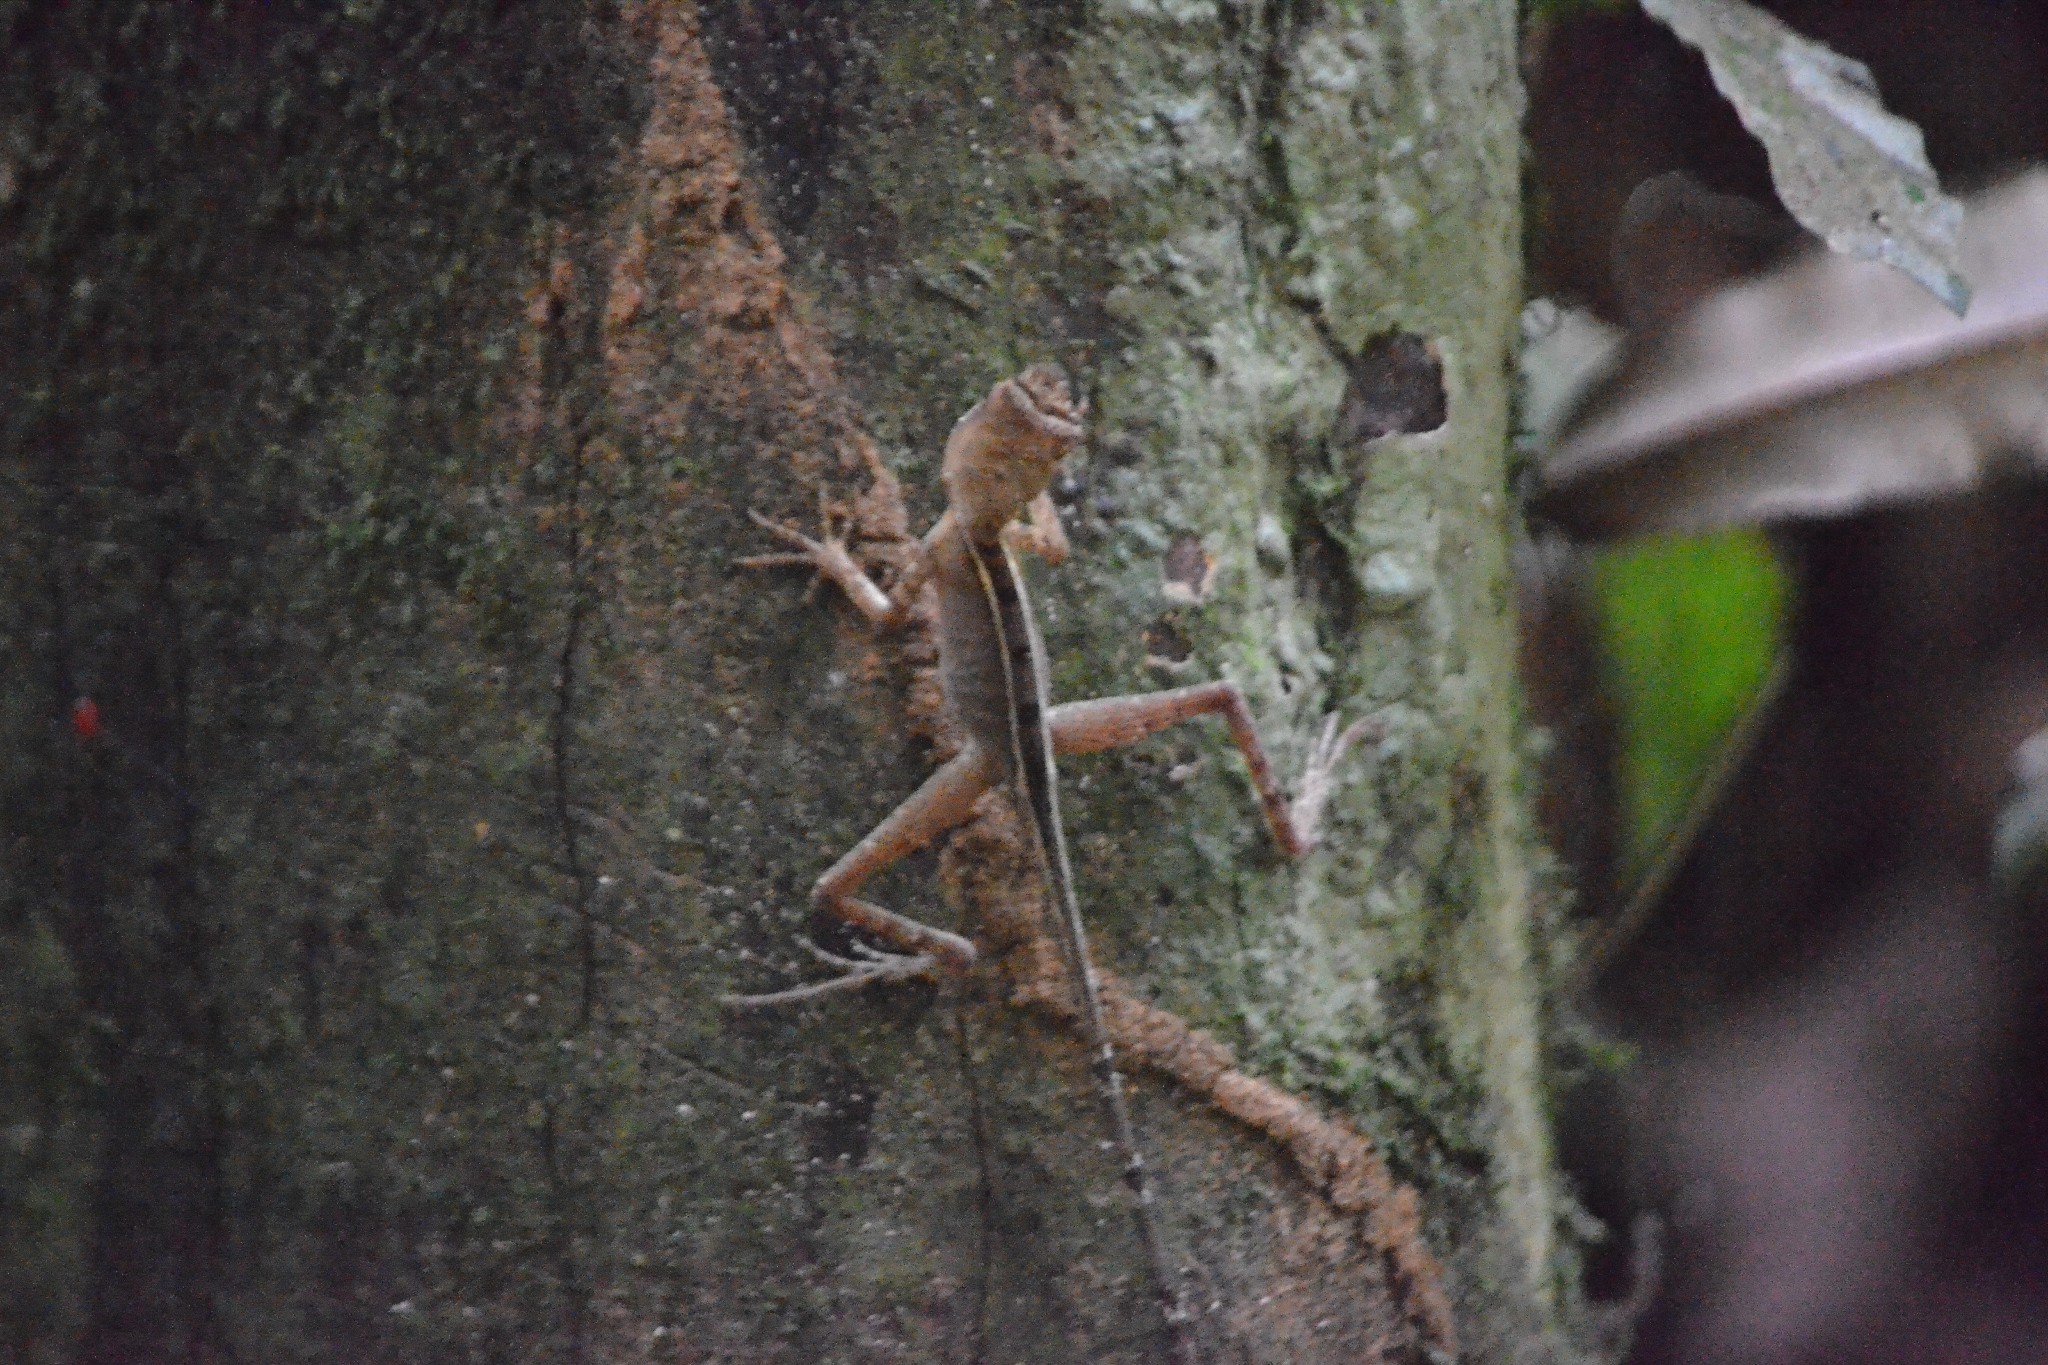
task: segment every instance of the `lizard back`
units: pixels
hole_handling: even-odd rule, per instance
[[[1018,753],[1012,726],[1019,706],[1032,711],[1028,729],[1041,729],[1048,670],[1016,567],[1002,546],[975,547],[957,530],[932,546],[932,570],[939,589],[939,673],[947,707],[966,734],[984,750],[1000,759],[1006,775],[1015,777]]]
[[[1017,782],[1048,863],[1061,863],[1047,870],[1056,880],[1065,881],[1064,858],[1054,858],[1055,844],[1061,841],[1056,789],[1057,774],[1046,725],[1049,669],[1022,580],[1013,557],[1003,545],[977,546],[963,539],[988,606],[986,618],[992,627],[994,650],[1001,662],[1000,688],[1005,702],[1005,717],[1000,738],[1010,776]],[[1055,893],[1064,896],[1068,888],[1056,885]]]

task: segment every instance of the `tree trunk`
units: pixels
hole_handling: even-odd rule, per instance
[[[1057,491],[1077,555],[1036,582],[1061,699],[1233,678],[1290,778],[1328,713],[1378,721],[1333,801],[1324,848],[1297,866],[1273,853],[1224,737],[1198,725],[1068,767],[1063,792],[1085,908],[1203,1360],[1564,1358],[1577,1332],[1541,1100],[1542,979],[1508,620],[1507,368],[1518,299],[1519,89],[1509,0],[865,4],[281,5],[228,15],[165,3],[7,8],[0,239],[21,286],[5,307],[4,677],[9,841],[0,919],[5,1351],[25,1361],[243,1358],[1068,1361],[1158,1358],[1152,1293],[1005,802],[876,884],[877,900],[977,938],[976,972],[734,1015],[716,997],[811,979],[809,883],[917,783],[948,744],[925,623],[877,635],[833,595],[731,561],[766,547],[747,510],[807,526],[823,501],[878,567],[937,514],[936,457],[951,422],[994,381],[1037,359],[1063,363],[1092,404],[1090,444]]]

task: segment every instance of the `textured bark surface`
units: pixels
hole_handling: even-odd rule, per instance
[[[917,783],[946,745],[923,623],[880,637],[800,578],[732,570],[761,540],[745,509],[804,523],[825,499],[878,567],[933,516],[943,434],[990,382],[1039,358],[1063,362],[1093,402],[1091,445],[1059,492],[1078,556],[1036,582],[1063,699],[1232,677],[1291,776],[1326,712],[1379,715],[1385,735],[1334,799],[1325,848],[1297,867],[1275,856],[1223,737],[1197,727],[1070,766],[1064,790],[1083,894],[1205,1353],[1219,1361],[1569,1357],[1568,1269],[1541,1110],[1539,936],[1515,728],[1505,542],[1506,359],[1518,303],[1518,93],[1510,3],[947,5],[354,6],[219,16],[181,4],[11,9],[0,155],[0,242],[24,286],[0,314],[7,388],[0,572],[10,846],[0,898],[0,1039],[6,1350],[29,1360],[226,1357],[1049,1361],[1154,1359],[1153,1307],[1080,1050],[1004,805],[875,886],[885,904],[974,933],[986,962],[972,977],[734,1018],[713,997],[803,978],[810,880]]]

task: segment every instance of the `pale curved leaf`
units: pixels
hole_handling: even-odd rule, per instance
[[[1777,194],[1798,221],[1841,253],[1888,263],[1919,282],[1958,315],[1966,311],[1972,290],[1956,257],[1962,206],[1941,192],[1916,126],[1884,110],[1868,68],[1804,37],[1743,0],[1641,0],[1643,9],[1704,55],[1717,88],[1732,102],[1745,126],[1764,144]]]

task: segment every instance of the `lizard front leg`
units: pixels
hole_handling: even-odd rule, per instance
[[[765,568],[783,566],[810,567],[820,579],[828,579],[839,586],[853,604],[873,623],[884,628],[901,624],[908,616],[929,571],[924,542],[912,542],[913,556],[892,592],[885,592],[853,558],[842,535],[835,530],[829,513],[821,506],[821,539],[815,539],[749,509],[748,517],[779,539],[795,547],[794,551],[742,557],[734,561],[743,568]]]
[[[837,958],[816,949],[820,956],[847,969],[841,976],[783,991],[759,995],[726,995],[721,1000],[731,1006],[752,1007],[780,1004],[883,981],[925,976],[941,969],[957,974],[968,972],[977,957],[973,944],[962,936],[931,927],[854,895],[876,873],[971,818],[975,804],[1001,774],[997,760],[972,745],[932,774],[925,783],[823,874],[813,888],[812,902],[819,909],[900,951],[862,950],[862,960]]]
[[[1028,505],[1024,519],[1010,523],[1004,530],[1004,540],[1013,550],[1034,554],[1048,564],[1056,566],[1064,562],[1071,550],[1056,507],[1049,492],[1040,492]]]
[[[1165,691],[1071,702],[1053,707],[1047,716],[1054,748],[1059,755],[1090,753],[1128,745],[1178,723],[1204,715],[1222,715],[1236,746],[1242,754],[1276,842],[1289,857],[1304,857],[1318,842],[1321,815],[1331,788],[1334,770],[1354,741],[1378,728],[1380,722],[1368,716],[1338,732],[1336,715],[1329,716],[1313,748],[1293,801],[1289,802],[1278,783],[1241,690],[1230,682],[1213,682]]]

